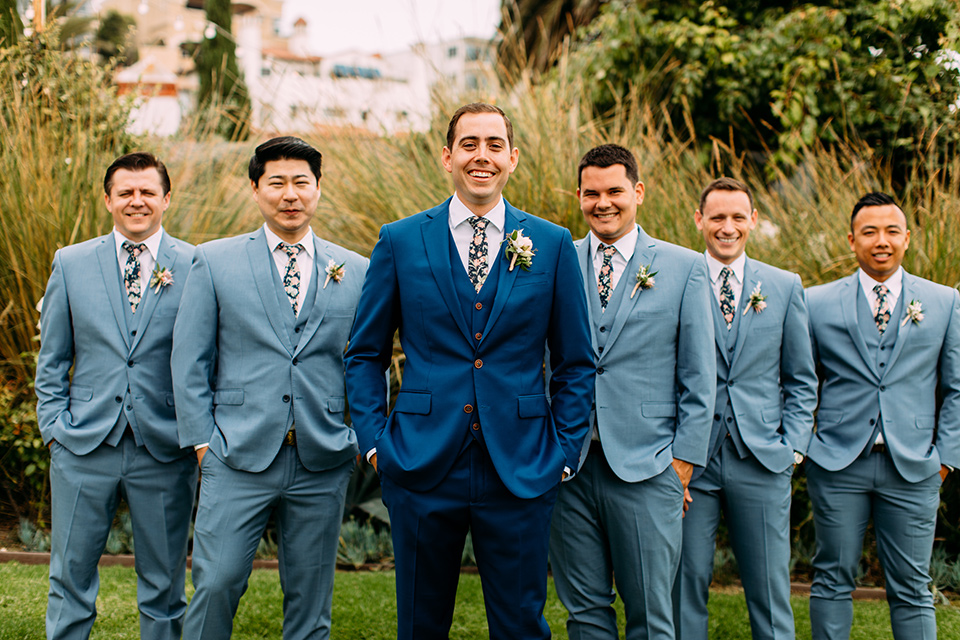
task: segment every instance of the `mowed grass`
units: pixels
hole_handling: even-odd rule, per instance
[[[337,573],[335,585],[332,638],[346,640],[385,640],[395,637],[396,614],[393,573]],[[47,567],[0,563],[0,640],[30,640],[43,638],[47,588]],[[98,602],[98,618],[91,636],[92,640],[139,639],[136,605],[136,578],[133,568],[107,567],[101,570],[101,587]],[[240,640],[282,637],[282,595],[276,570],[256,570],[251,576],[248,590],[241,601],[235,624],[233,638]],[[740,592],[726,590],[712,593],[710,598],[711,638],[726,640],[747,640],[751,638],[745,603]],[[487,637],[480,576],[464,574],[460,580],[451,638],[468,639]],[[854,626],[851,638],[855,640],[876,640],[892,638],[887,604],[881,601],[855,601],[854,606]],[[939,638],[960,638],[960,606],[937,607]],[[557,598],[551,580],[545,615],[555,636],[564,639],[566,612]],[[798,638],[810,638],[806,597],[793,597],[792,601],[796,620]],[[622,602],[616,604],[622,630],[623,613]],[[188,579],[188,596],[193,593]]]

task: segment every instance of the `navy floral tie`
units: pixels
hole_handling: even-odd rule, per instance
[[[728,331],[731,327],[735,314],[735,303],[733,291],[729,281],[733,271],[728,267],[723,267],[720,274],[722,279],[719,300],[721,313],[725,321]]]
[[[282,242],[278,244],[278,248],[287,253],[289,258],[283,280],[283,285],[291,304],[294,314],[297,315],[299,310],[298,305],[298,298],[300,290],[300,285],[301,277],[297,257],[303,248],[301,244],[294,245]]]
[[[480,291],[486,279],[488,272],[488,246],[486,234],[486,230],[489,220],[478,216],[473,216],[468,219],[474,230],[474,235],[469,247],[468,258],[468,274],[476,292]]]
[[[129,253],[125,264],[123,274],[124,282],[132,312],[136,313],[142,296],[141,287],[141,268],[139,258],[140,253],[146,250],[146,245],[142,243],[135,244],[129,241],[124,241],[121,247]]]
[[[602,310],[605,310],[613,290],[612,281],[613,270],[612,259],[617,250],[613,245],[606,245],[603,243],[599,243],[597,251],[603,253],[603,261],[599,272],[598,281],[598,289]]]
[[[880,333],[884,332],[888,324],[891,317],[891,312],[887,296],[889,291],[885,284],[876,284],[873,289],[877,296],[877,307],[874,319]]]

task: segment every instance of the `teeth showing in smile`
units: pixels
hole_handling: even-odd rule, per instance
[[[485,171],[475,170],[468,173],[473,177],[481,178],[485,178],[492,177],[494,174],[491,172]]]
[[[595,217],[603,219],[611,218],[616,216],[618,212],[613,212],[609,213],[599,213],[595,214]]]
[[[738,238],[717,238],[717,241],[721,243],[729,244],[733,244],[737,242]]]

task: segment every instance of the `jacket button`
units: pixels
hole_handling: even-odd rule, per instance
[[[474,305],[477,310],[481,310],[483,307],[482,303],[478,302]]]
[[[479,430],[480,426],[478,422],[477,424],[476,422],[472,424],[472,428],[474,431]]]
[[[735,381],[732,380],[728,382],[728,386],[732,386],[731,387],[735,385]]]
[[[115,397],[115,402],[118,403],[122,403],[122,397],[118,395],[118,396]]]
[[[481,340],[482,336],[482,334],[481,332],[477,332],[475,335],[475,339],[477,340]]]
[[[728,423],[732,423],[732,417],[727,416],[726,421]]]
[[[480,369],[483,365],[482,360],[480,359],[476,359],[474,363],[475,368]]]
[[[885,385],[881,385],[880,387],[880,391],[885,391]]]
[[[290,400],[290,396],[285,394],[284,396],[283,394],[282,400],[284,403],[288,403]]]
[[[465,404],[464,409],[463,409],[465,413],[472,413],[474,409],[472,405],[468,404],[466,406]]]
[[[134,362],[132,359],[127,361],[127,366],[132,368],[134,366]]]
[[[601,326],[599,329],[600,332],[603,333],[606,331],[606,327],[605,326]]]
[[[714,414],[714,419],[715,421],[719,421],[721,418],[722,417],[718,414]]]
[[[297,366],[299,363],[299,361],[297,357],[294,357],[292,361],[293,366]]]
[[[885,363],[884,362],[880,362],[882,363],[879,363],[880,368],[881,367],[885,367]]]
[[[135,329],[131,331],[131,335],[134,336],[138,335],[137,334],[137,330]]]
[[[869,425],[873,426],[875,423],[875,419],[870,419],[869,421]]]
[[[604,369],[603,367],[599,367],[597,370],[597,374],[599,375],[603,375],[604,373]]]

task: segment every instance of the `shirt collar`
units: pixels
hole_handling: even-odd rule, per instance
[[[307,232],[300,240],[291,244],[301,244],[309,257],[313,258],[315,250],[313,229],[308,226]],[[265,222],[263,227],[268,246],[271,252],[277,250],[277,245],[285,241],[275,234]]]
[[[134,244],[144,244],[156,262],[159,253],[162,237],[163,230],[161,226],[153,235],[138,243],[126,237],[114,226],[113,231],[118,258],[125,259],[128,253],[122,246],[124,242],[130,241]]]
[[[455,228],[467,220],[475,215],[459,198],[455,192],[449,206],[449,220],[451,229]],[[502,195],[495,206],[483,216],[486,219],[496,228],[498,232],[502,232],[505,224],[505,205]]]
[[[858,269],[858,274],[860,285],[865,294],[869,292],[873,293],[873,288],[878,284],[882,284],[886,286],[889,292],[893,297],[898,299],[902,290],[902,283],[903,271],[902,266],[883,283],[877,281],[863,271],[863,269]]]
[[[724,267],[728,267],[733,273],[738,282],[742,284],[744,281],[744,277],[746,254],[742,253],[729,265],[722,263],[711,255],[707,250],[705,255],[711,282],[716,283],[720,276],[721,272]]]
[[[629,263],[635,251],[639,235],[639,229],[635,223],[627,233],[612,244],[620,255]],[[600,243],[609,245],[610,243],[600,239],[591,231],[589,235],[590,244],[589,249],[589,255],[592,260]]]

